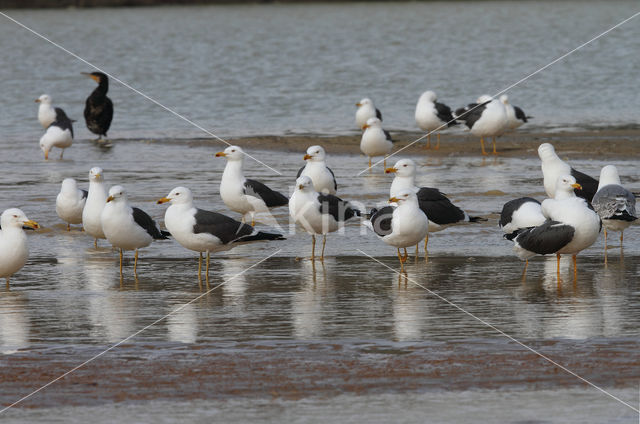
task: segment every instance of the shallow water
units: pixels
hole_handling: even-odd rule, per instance
[[[89,168],[101,165],[108,185],[124,184],[132,203],[162,222],[165,206],[154,203],[178,184],[192,188],[198,207],[228,213],[217,193],[225,160],[213,158],[221,143],[187,140],[200,132],[116,84],[111,85],[116,108],[111,149],[92,144],[82,122],[76,123],[77,140],[62,160],[44,162],[36,141],[41,134],[32,100],[46,90],[75,118],[81,119],[82,101],[94,85],[77,74],[88,69],[3,20],[0,33],[7,59],[0,68],[6,104],[0,122],[0,210],[17,205],[44,228],[29,235],[31,260],[12,280],[11,291],[0,291],[0,403],[5,406],[139,330],[145,330],[72,376],[40,392],[2,416],[9,421],[111,422],[121,418],[141,422],[222,419],[227,422],[315,422],[318,415],[346,422],[389,422],[401,415],[404,421],[495,422],[637,422],[632,410],[543,361],[478,319],[532,346],[632,405],[637,405],[640,250],[637,225],[625,231],[624,252],[613,235],[605,265],[602,238],[581,254],[575,281],[566,258],[557,281],[555,257],[532,259],[526,274],[496,225],[502,203],[519,196],[544,197],[538,159],[459,157],[419,158],[419,184],[438,187],[470,214],[488,218],[485,222],[450,228],[429,237],[429,261],[409,259],[407,280],[398,281],[396,252],[354,221],[342,233],[329,235],[325,264],[297,259],[310,253],[310,237],[291,228],[286,208],[274,212],[286,241],[244,246],[213,256],[208,295],[206,283],[197,281],[197,257],[170,239],[141,250],[138,280],[132,276],[132,254],[128,252],[123,282],[118,275],[117,255],[102,241],[99,250],[77,227],[69,234],[54,212],[54,201],[63,177],[74,177],[86,188]],[[299,133],[338,134],[352,132],[353,103],[366,94],[380,100],[389,128],[413,129],[413,105],[426,84],[448,94],[442,99],[456,105],[498,89],[631,14],[630,2],[548,3],[485,2],[481,4],[445,3],[216,7],[43,11],[11,11],[11,15],[40,29],[166,104],[226,136]],[[637,64],[637,25],[628,25],[521,86],[511,95],[536,116],[535,125],[546,127],[585,124],[614,125],[635,122],[638,100],[633,85]],[[390,180],[379,166],[359,176],[367,161],[359,155],[330,155],[328,162],[338,177],[340,197],[371,207],[386,202]],[[296,152],[249,151],[281,175],[251,160],[245,173],[289,194],[306,146],[323,142],[312,135]],[[638,191],[637,160],[616,160],[623,182]],[[573,167],[597,176],[602,160],[571,160]],[[458,42],[465,30],[473,34],[472,41]],[[438,298],[438,294],[476,317],[471,316]],[[372,23],[386,22],[379,31],[371,31]],[[486,70],[480,76],[470,62]],[[488,19],[474,19],[481,9]]]
[[[637,12],[636,1],[583,2],[579,1],[547,2],[437,2],[354,4],[273,5],[28,11],[8,11],[9,15],[221,137],[298,133],[339,134],[354,132],[355,102],[369,95],[383,112],[385,128],[395,130],[417,130],[413,116],[418,96],[428,88],[437,92],[441,101],[455,108],[475,100],[479,95],[497,93]],[[637,125],[636,71],[640,66],[640,28],[635,19],[508,91],[512,102],[534,117],[529,128]],[[33,100],[46,91],[77,123],[78,138],[93,137],[81,122],[84,100],[96,84],[79,74],[89,67],[4,18],[0,22],[0,37],[3,47],[3,64],[0,68],[4,106],[0,121],[3,137],[35,140],[40,134]],[[109,136],[119,138],[144,137],[195,137],[204,133],[113,81],[110,89],[116,112]]]

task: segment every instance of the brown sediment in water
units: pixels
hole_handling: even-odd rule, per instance
[[[20,405],[25,408],[70,405],[87,405],[113,402],[154,400],[183,401],[198,399],[224,399],[237,396],[294,399],[319,396],[324,397],[345,394],[361,395],[381,393],[401,393],[446,390],[494,389],[507,390],[561,389],[586,386],[584,382],[517,344],[497,340],[433,343],[428,345],[321,342],[222,342],[226,347],[213,344],[163,347],[152,345],[123,345],[60,380]],[[561,340],[529,342],[531,346],[596,385],[604,387],[634,387],[640,377],[640,357],[634,354],[640,347],[640,342],[626,339],[615,341],[573,341]],[[43,351],[21,352],[3,357],[0,372],[3,389],[0,398],[3,405],[7,405],[56,378],[100,351],[77,351],[72,355],[66,349]]]
[[[640,129],[594,129],[589,131],[535,132],[516,132],[498,137],[496,144],[499,157],[526,157],[537,156],[537,148],[541,143],[552,143],[561,157],[568,156],[578,158],[632,158],[640,155]],[[227,141],[245,148],[304,152],[306,148],[314,144],[320,144],[331,154],[361,154],[359,146],[361,138],[360,134],[333,136],[309,135],[263,136],[228,138]],[[403,149],[402,154],[420,155],[436,157],[455,156],[480,156],[480,139],[468,133],[441,134],[441,144],[439,150],[425,148],[426,137],[415,143],[424,134],[408,132],[391,132],[395,142],[393,152]],[[209,138],[184,140],[190,145],[196,146],[213,144],[225,145],[221,142]],[[484,144],[487,151],[491,153],[491,140],[487,139]],[[432,135],[431,144],[435,146],[436,140],[435,135]]]

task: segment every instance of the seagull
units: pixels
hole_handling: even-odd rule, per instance
[[[377,117],[382,122],[382,115],[380,111],[375,106],[373,102],[370,98],[363,98],[360,102],[356,103],[357,108],[355,120],[357,127],[364,130],[364,126],[370,118]]]
[[[442,103],[437,102],[437,95],[432,91],[425,91],[420,97],[416,106],[415,115],[416,122],[420,129],[428,132],[426,148],[430,148],[430,136],[432,132],[437,131],[437,143],[434,149],[439,149],[440,143],[440,129],[453,126],[457,124],[449,106]]]
[[[42,127],[46,130],[56,119],[56,113],[52,105],[52,98],[46,94],[42,94],[39,98],[34,101],[39,104],[38,113],[38,119]]]
[[[318,193],[314,188],[313,182],[309,176],[303,175],[296,179],[296,188],[289,201],[289,210],[291,218],[298,224],[304,228],[312,237],[312,246],[311,261],[315,260],[315,236],[321,234],[323,238],[322,250],[320,260],[324,261],[324,253],[327,233],[335,232],[342,226],[344,222],[355,216],[360,216],[360,211],[352,206],[347,202],[333,195]]]
[[[499,226],[504,232],[503,237],[508,240],[512,240],[521,232],[527,229],[542,225],[547,219],[543,214],[540,202],[530,197],[521,197],[507,202],[503,206],[499,222]],[[526,258],[525,271],[528,265],[528,258]]]
[[[98,83],[98,85],[86,100],[84,114],[87,128],[93,133],[97,135],[99,141],[103,136],[106,137],[112,121],[113,115],[113,104],[111,100],[107,95],[109,84],[107,75],[101,72],[94,72],[90,73],[81,73],[89,77]]]
[[[382,129],[381,122],[379,118],[374,117],[367,120],[366,124],[362,127],[364,131],[361,139],[360,148],[363,153],[369,157],[369,168],[372,168],[372,157],[380,156],[384,156],[384,168],[386,168],[386,156],[391,152],[393,145],[393,141],[389,132]]]
[[[194,206],[192,192],[186,187],[176,187],[165,197],[158,200],[158,204],[170,202],[165,214],[165,226],[176,241],[186,248],[200,253],[198,274],[200,278],[202,265],[202,253],[207,252],[206,271],[207,279],[209,269],[210,253],[229,250],[238,245],[259,241],[278,240],[284,240],[281,234],[277,234],[257,231],[252,227],[219,213],[199,209]]]
[[[220,194],[224,203],[230,209],[243,215],[242,222],[244,222],[246,214],[249,214],[251,221],[251,225],[255,226],[255,213],[269,212],[269,208],[283,206],[287,205],[288,201],[287,197],[280,193],[271,189],[259,181],[245,178],[243,174],[243,166],[245,154],[241,148],[237,146],[229,146],[224,151],[216,153],[215,157],[224,157],[228,160],[223,173],[220,185]]]
[[[487,155],[484,146],[484,137],[492,137],[493,151],[493,155],[497,154],[495,138],[503,133],[507,127],[507,115],[506,110],[502,102],[487,95],[484,95],[479,97],[476,103],[470,103],[467,107],[457,109],[455,113],[456,119],[464,121],[472,134],[480,137],[481,146],[483,155]]]
[[[65,178],[62,182],[60,191],[56,199],[56,213],[63,221],[67,222],[67,231],[70,231],[70,224],[82,224],[82,215],[88,193],[87,191],[78,189],[75,179],[71,178]]]
[[[309,176],[313,182],[314,188],[317,191],[322,193],[335,195],[337,190],[337,183],[333,172],[325,163],[326,154],[324,149],[320,146],[315,145],[308,148],[303,159],[308,162],[297,172],[296,179],[303,175]]]
[[[39,225],[34,221],[28,219],[22,210],[15,208],[11,208],[5,210],[0,217],[0,277],[6,278],[6,286],[8,291],[10,277],[24,266],[28,258],[28,254],[27,237],[22,228],[29,229],[38,229]]]
[[[573,258],[574,272],[574,278],[577,274],[577,254],[590,246],[596,241],[601,228],[601,222],[598,216],[589,206],[585,199],[576,196],[573,190],[581,187],[573,176],[566,175],[558,177],[556,184],[556,192],[554,197],[544,200],[541,207],[543,215],[548,219],[542,224],[519,232],[514,238],[516,254],[522,259],[528,259],[537,254],[542,255],[555,253],[557,257],[557,272],[559,278],[560,272],[560,260],[561,254],[571,254]]]
[[[504,105],[507,116],[507,128],[511,130],[515,129],[528,122],[531,117],[526,115],[522,109],[517,106],[514,106],[509,103],[508,96],[505,94],[500,96],[500,100]]]
[[[154,240],[161,240],[168,239],[169,232],[160,230],[155,222],[147,213],[140,209],[129,205],[126,193],[122,186],[112,186],[109,191],[109,195],[106,200],[106,204],[101,214],[102,227],[106,238],[114,247],[119,248],[120,268],[120,275],[122,275],[123,250],[135,250],[134,269],[134,274],[137,274],[138,249],[148,246]]]
[[[620,231],[620,241],[622,246],[624,230],[632,224],[638,217],[635,207],[636,203],[636,199],[633,193],[623,187],[621,183],[617,169],[614,165],[607,165],[601,169],[598,189],[592,200],[593,207],[601,219],[604,228],[605,242],[605,253],[607,246],[607,231]]]
[[[573,176],[582,188],[575,191],[577,196],[585,199],[590,203],[598,187],[598,181],[591,177],[570,167],[566,162],[559,158],[555,151],[554,146],[549,143],[542,143],[538,149],[538,154],[541,160],[541,167],[543,175],[545,192],[552,199],[556,191],[556,182],[560,176],[569,175]]]
[[[86,233],[94,237],[94,246],[97,247],[97,240],[106,238],[103,231],[101,217],[102,211],[106,203],[107,193],[103,180],[103,170],[98,167],[93,167],[89,173],[89,188],[87,197],[82,214],[82,221],[83,227]]]
[[[73,129],[72,124],[73,120],[69,119],[65,112],[60,108],[55,108],[56,117],[55,121],[50,124],[46,130],[45,134],[40,138],[40,146],[43,151],[45,156],[45,160],[48,160],[49,151],[54,147],[61,148],[60,160],[63,158],[64,149],[70,147],[73,141]]]
[[[399,190],[396,196],[390,198],[388,202],[397,204],[397,207],[387,206],[380,209],[381,210],[372,209],[369,215],[369,220],[364,222],[364,225],[371,229],[386,243],[397,248],[397,252],[401,267],[401,272],[404,272],[404,264],[408,256],[406,247],[415,245],[420,241],[426,238],[429,226],[427,217],[419,207],[417,197],[413,190],[409,189]],[[404,248],[404,255],[401,255],[400,248]]]
[[[477,217],[471,217],[464,211],[455,205],[443,194],[437,188],[423,187],[419,188],[415,186],[416,172],[416,165],[414,161],[410,159],[400,159],[393,167],[385,169],[385,173],[394,173],[395,177],[390,188],[390,197],[396,196],[402,190],[413,190],[417,196],[420,209],[426,214],[429,220],[429,232],[438,232],[452,225],[467,222],[477,222],[483,220],[483,218]],[[427,252],[428,233],[424,240],[425,256]]]

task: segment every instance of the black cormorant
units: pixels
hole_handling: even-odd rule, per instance
[[[97,82],[98,86],[87,99],[84,111],[84,115],[87,127],[92,132],[98,135],[98,140],[107,135],[113,116],[113,105],[111,100],[107,97],[108,85],[108,77],[104,73],[98,72],[82,73]]]

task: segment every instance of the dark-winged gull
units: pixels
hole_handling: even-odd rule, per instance
[[[542,143],[538,149],[538,154],[541,161],[541,167],[544,181],[543,181],[546,194],[552,198],[556,191],[556,182],[560,176],[570,175],[574,177],[581,188],[574,190],[577,196],[585,199],[590,203],[598,187],[598,181],[587,175],[574,169],[560,158],[555,151],[554,146],[549,143]]]
[[[372,168],[372,157],[384,156],[384,161],[383,165],[386,169],[386,156],[391,152],[393,145],[393,141],[389,132],[383,129],[380,119],[375,117],[369,119],[363,127],[364,131],[362,135],[360,146],[361,151],[367,156],[369,157],[369,168]]]
[[[335,195],[337,190],[337,184],[334,173],[326,164],[326,154],[324,149],[320,146],[316,145],[308,148],[303,158],[307,162],[297,173],[296,178],[305,175],[311,178],[315,190],[322,193]]]
[[[40,139],[39,143],[40,147],[44,153],[45,160],[48,160],[49,153],[53,147],[61,148],[60,160],[63,156],[64,150],[72,145],[74,134],[72,124],[73,120],[71,120],[61,108],[55,108],[56,117],[54,121],[49,125],[44,134]]]
[[[516,129],[528,121],[531,117],[526,115],[520,107],[512,105],[509,101],[508,96],[505,94],[500,96],[500,100],[504,105],[507,117],[507,129],[512,130]]]
[[[457,124],[451,111],[450,107],[442,103],[437,102],[437,95],[432,91],[425,91],[420,97],[416,106],[415,115],[415,119],[417,124],[421,130],[428,132],[426,146],[427,150],[431,146],[430,139],[432,131],[437,131],[437,143],[434,149],[439,149],[440,143],[440,130]]]
[[[463,108],[457,109],[455,113],[456,119],[464,122],[467,126],[472,134],[480,137],[481,147],[483,155],[487,155],[484,146],[484,137],[492,137],[493,151],[493,155],[497,154],[496,147],[496,137],[502,134],[507,128],[507,115],[504,105],[499,100],[487,95],[484,95],[479,97],[476,103],[472,103]]]
[[[382,115],[380,111],[376,108],[373,102],[370,98],[362,98],[356,105],[358,109],[357,109],[355,117],[355,122],[359,129],[363,129],[363,127],[367,122],[371,118],[376,117],[382,122]]]
[[[70,231],[70,224],[82,224],[82,216],[88,193],[86,190],[78,189],[75,179],[71,178],[65,178],[62,182],[60,191],[56,198],[56,213],[61,219],[67,223],[67,231]]]

